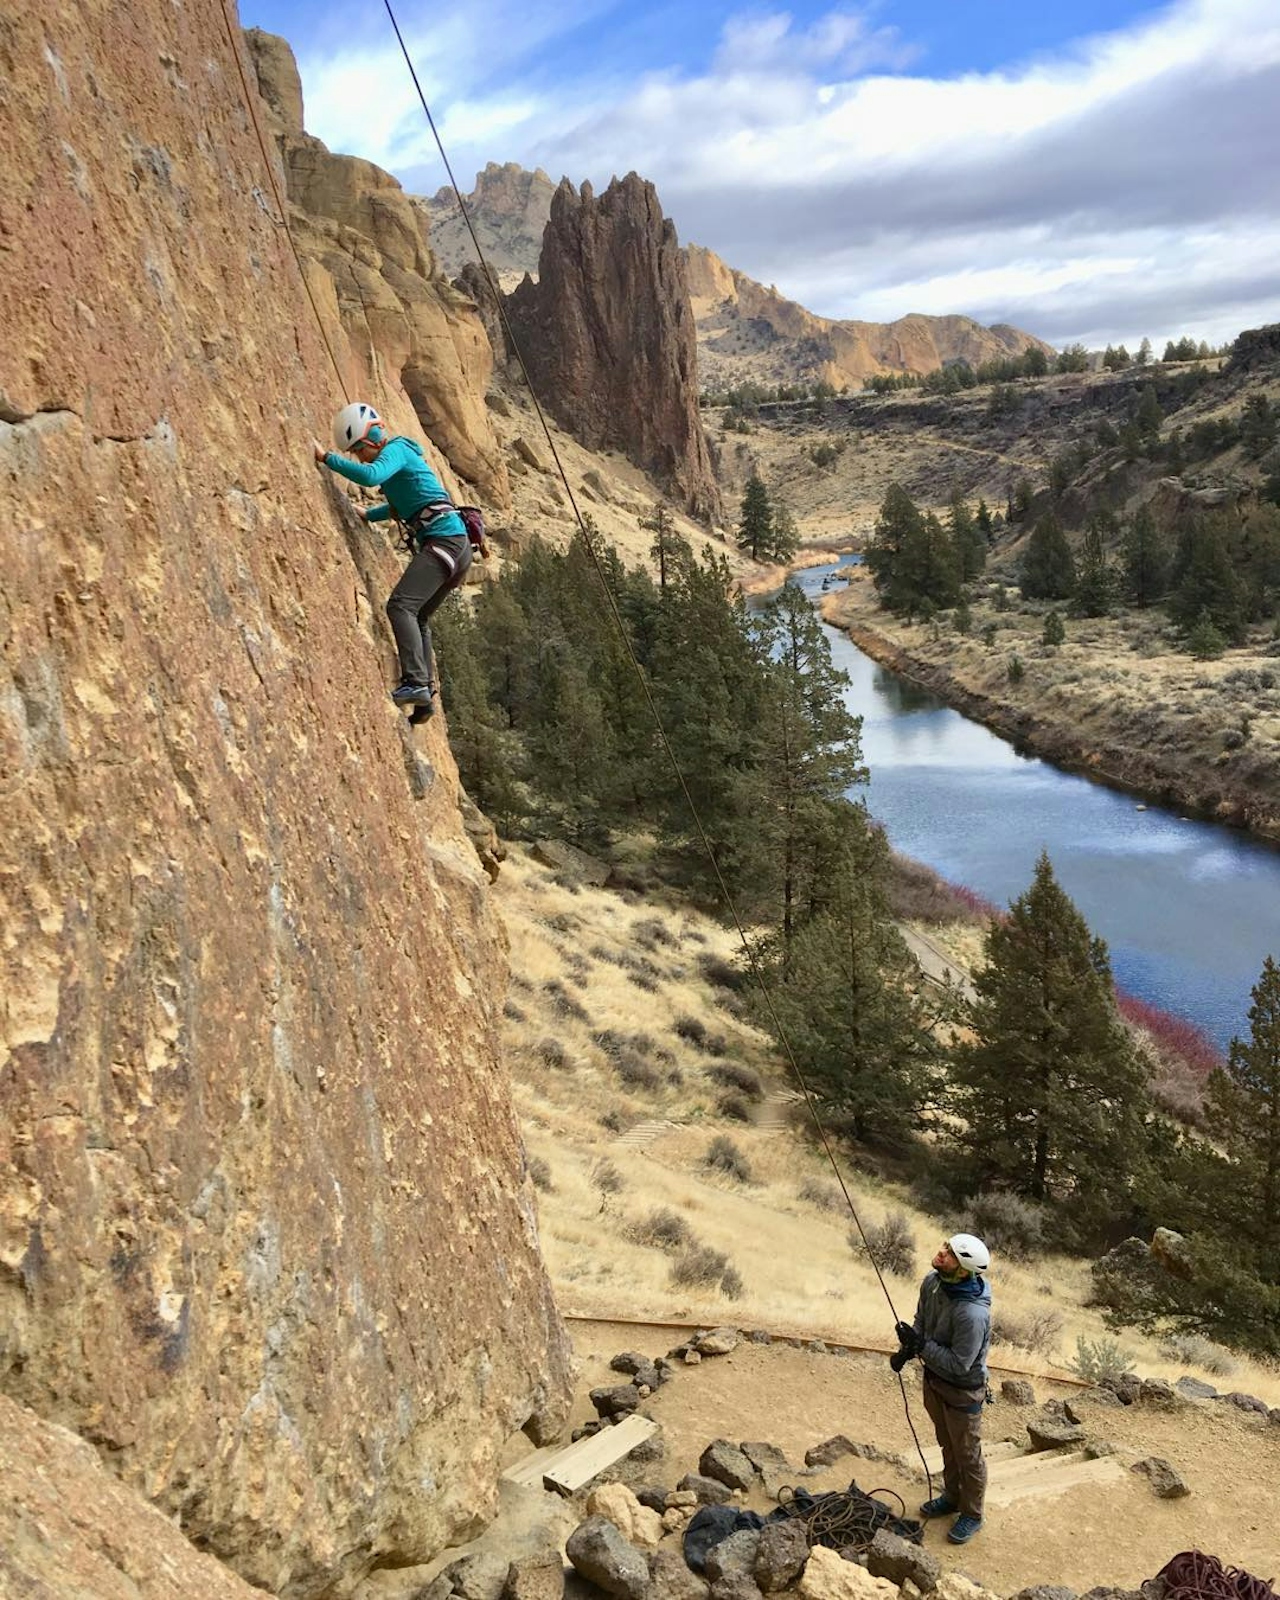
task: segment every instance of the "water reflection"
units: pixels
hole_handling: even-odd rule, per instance
[[[1095,931],[1108,941],[1117,981],[1132,993],[1202,1027],[1222,1045],[1248,1029],[1249,992],[1268,954],[1280,955],[1280,852],[1243,834],[1141,802],[1016,751],[1011,744],[950,709],[934,695],[871,661],[844,634],[828,629],[834,662],[850,675],[849,708],[863,718],[863,752],[872,780],[860,793],[896,848],[1000,906],[1025,892],[1041,849],[1048,849],[1059,879]],[[830,568],[801,574],[801,587],[815,599]]]

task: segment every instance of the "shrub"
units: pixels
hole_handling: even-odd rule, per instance
[[[743,1284],[740,1276],[725,1254],[709,1246],[694,1244],[682,1252],[672,1266],[669,1279],[673,1286],[707,1288],[718,1285],[727,1298],[737,1299],[743,1291]]]
[[[624,1117],[616,1110],[609,1110],[599,1117],[599,1125],[607,1131],[617,1134],[622,1132],[626,1126]]]
[[[521,1007],[509,998],[504,1005],[503,1014],[506,1019],[518,1023],[526,1021],[527,1014]]]
[[[647,918],[639,920],[632,924],[631,933],[634,940],[644,949],[652,949],[657,945],[671,946],[677,941],[662,921],[656,918]]]
[[[1080,1336],[1077,1340],[1076,1356],[1070,1362],[1071,1369],[1083,1380],[1095,1384],[1115,1383],[1133,1371],[1134,1358],[1132,1352],[1121,1347],[1117,1341],[1106,1337],[1090,1340]]]
[[[628,980],[644,991],[650,993],[655,993],[659,987],[655,978],[643,971],[634,970],[627,973]]]
[[[705,1025],[696,1018],[685,1015],[677,1018],[673,1024],[673,1031],[681,1038],[696,1048],[705,1048],[707,1036]]]
[[[1026,1261],[1040,1254],[1044,1248],[1045,1217],[1042,1209],[1012,1194],[999,1192],[978,1195],[969,1203],[968,1213],[972,1231],[982,1238],[992,1251],[1011,1260]]]
[[[1046,616],[1044,622],[1041,641],[1044,646],[1054,647],[1063,644],[1066,636],[1064,623],[1059,613],[1055,610],[1050,610]]]
[[[747,980],[747,974],[731,962],[713,953],[705,952],[698,956],[697,965],[704,979],[714,986],[737,991],[745,987]]]
[[[752,1119],[751,1104],[744,1096],[732,1092],[721,1096],[717,1104],[717,1113],[730,1120],[749,1124]]]
[[[750,1068],[731,1061],[716,1061],[708,1065],[707,1072],[713,1081],[723,1087],[733,1089],[755,1103],[763,1099],[764,1091],[759,1074]]]
[[[590,1171],[589,1180],[592,1186],[604,1196],[620,1193],[625,1187],[625,1179],[614,1163],[607,1158],[601,1158],[594,1163]]]
[[[855,1227],[849,1234],[849,1243],[855,1254],[867,1252],[880,1271],[900,1276],[910,1276],[914,1272],[916,1248],[914,1237],[905,1213],[896,1211],[888,1213],[880,1223],[867,1228],[865,1246],[862,1236]]]
[[[742,1183],[751,1183],[753,1179],[749,1163],[740,1149],[727,1135],[717,1135],[711,1142],[704,1158],[704,1165],[713,1170],[724,1172]]]
[[[528,1161],[528,1171],[530,1179],[535,1187],[542,1192],[550,1192],[553,1188],[551,1169],[549,1164],[544,1158],[532,1157]]]
[[[1064,1320],[1060,1313],[1050,1308],[1023,1317],[1004,1312],[994,1313],[992,1320],[992,1338],[1032,1353],[1051,1355],[1056,1349],[1063,1330]]]
[[[548,1067],[563,1069],[568,1063],[567,1053],[561,1041],[549,1036],[539,1041],[535,1048],[538,1056]]]
[[[651,1090],[655,1090],[661,1086],[662,1076],[657,1068],[636,1051],[629,1049],[625,1049],[614,1058],[615,1071],[626,1086]]]
[[[583,1021],[588,1020],[588,1012],[574,996],[573,997],[559,980],[552,979],[542,984],[543,992],[550,1001],[552,1009],[558,1015]]]
[[[730,1300],[740,1299],[746,1287],[737,1269],[730,1265],[726,1267],[720,1278],[720,1290],[723,1296]]]
[[[845,1199],[836,1185],[811,1177],[803,1180],[797,1189],[797,1195],[800,1200],[814,1206],[820,1210],[833,1212],[840,1211]]]
[[[1197,1334],[1181,1334],[1173,1333],[1165,1336],[1160,1347],[1160,1353],[1165,1359],[1197,1366],[1217,1376],[1229,1377],[1238,1370],[1238,1364],[1227,1349]]]
[[[680,1250],[693,1243],[693,1235],[685,1219],[672,1209],[661,1207],[651,1210],[645,1218],[634,1224],[630,1230],[630,1237],[636,1243],[670,1252]]]
[[[1018,654],[1013,654],[1008,659],[1006,669],[1007,677],[1009,684],[1019,684],[1025,679],[1025,666]]]

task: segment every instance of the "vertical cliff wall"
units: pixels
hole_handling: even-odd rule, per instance
[[[566,179],[556,191],[543,241],[537,283],[527,278],[508,298],[508,311],[541,402],[589,448],[616,448],[659,479],[686,510],[704,519],[719,515],[720,502],[697,404],[696,336],[682,257],[673,223],[664,218],[654,186],[633,173],[612,182],[598,200],[587,183],[577,192]]]
[[[422,1560],[492,1503],[495,1454],[505,1433],[551,1427],[564,1404],[568,1352],[539,1259],[531,1199],[497,1045],[506,958],[484,878],[460,823],[456,779],[440,718],[414,737],[385,698],[393,663],[379,604],[399,565],[385,538],[342,517],[343,498],[311,462],[307,440],[342,402],[281,224],[235,64],[253,71],[217,0],[56,1],[0,19],[0,627],[0,1389],[94,1441],[105,1460],[247,1578],[292,1597],[342,1591],[374,1561]],[[321,266],[307,265],[340,365],[366,377]],[[388,410],[411,425],[410,398],[388,375]]]

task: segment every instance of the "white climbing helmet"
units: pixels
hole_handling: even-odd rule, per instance
[[[336,415],[333,422],[333,436],[335,447],[339,452],[349,452],[355,445],[366,437],[372,427],[381,425],[381,419],[372,405],[362,402],[353,402],[343,407]]]
[[[958,1232],[948,1240],[949,1247],[961,1266],[971,1273],[980,1273],[988,1270],[990,1263],[990,1254],[984,1242],[975,1236]]]

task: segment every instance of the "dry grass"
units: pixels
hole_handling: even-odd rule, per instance
[[[718,1005],[732,994],[706,981],[693,952],[730,960],[732,938],[712,922],[589,888],[571,895],[516,847],[494,891],[508,927],[518,1016],[504,1021],[508,1057],[530,1159],[546,1163],[554,1186],[537,1194],[543,1250],[562,1308],[586,1314],[734,1322],[889,1349],[893,1321],[865,1252],[850,1253],[850,1219],[827,1163],[803,1130],[727,1122],[715,1110],[723,1091],[714,1074],[723,1063],[679,1036],[676,1021],[693,1016],[724,1037],[732,1060],[758,1074],[767,1091],[786,1082],[763,1037]],[[1087,1300],[1091,1280],[1087,1261],[1047,1256],[1023,1262],[999,1260],[991,1282],[1004,1336],[992,1349],[994,1366],[1050,1373],[1065,1371],[1078,1343],[1111,1337]],[[882,1229],[890,1213],[901,1213],[918,1250],[914,1272],[922,1274],[939,1238],[970,1223],[966,1216],[932,1216],[894,1187],[844,1165],[844,1176],[866,1229]],[[649,952],[662,969],[655,994],[644,995],[627,982],[623,969],[593,952],[631,948],[634,924],[658,916],[673,939]],[[1163,1352],[1158,1341],[1126,1332],[1123,1340],[1144,1375],[1174,1377],[1189,1371],[1213,1379],[1222,1354],[1183,1346]],[[555,1015],[555,982],[566,983],[571,936],[594,956],[585,987],[571,989],[589,1020]],[[646,1039],[663,1076],[653,1088],[621,1081],[613,1055]],[[1280,1405],[1280,1375],[1241,1358],[1230,1383]],[[707,1149],[718,1136],[730,1139],[751,1173],[751,1185],[706,1164]],[[714,1281],[688,1266],[672,1281],[672,1264],[691,1250],[713,1252],[725,1262]],[[643,1147],[618,1145],[616,1132],[656,1118],[676,1122]],[[914,1276],[888,1280],[899,1315],[914,1309]],[[572,935],[558,932],[547,920],[569,910],[581,921]],[[604,1193],[596,1180],[606,1160],[622,1184]]]

